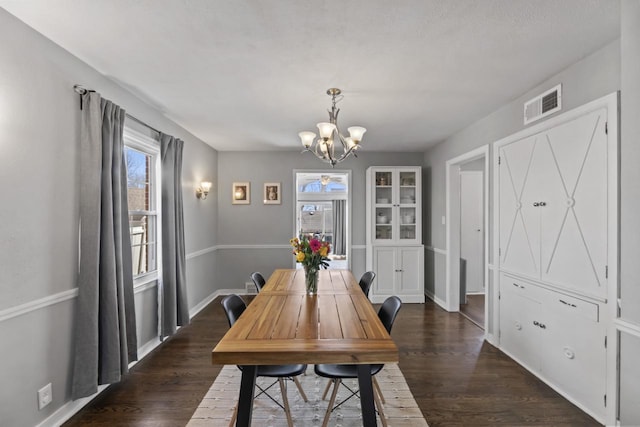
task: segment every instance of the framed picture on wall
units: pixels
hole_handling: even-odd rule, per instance
[[[232,185],[232,204],[250,204],[250,182],[234,182]]]
[[[264,204],[281,204],[281,187],[280,183],[264,183],[263,196],[263,200]]]

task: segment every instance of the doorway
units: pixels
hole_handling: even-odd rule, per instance
[[[445,216],[447,249],[445,278],[446,286],[446,294],[445,307],[448,311],[464,313],[465,309],[470,309],[476,314],[474,323],[485,329],[489,305],[484,302],[489,300],[486,284],[488,280],[488,240],[486,230],[488,230],[488,182],[489,146],[483,146],[446,162],[446,212]],[[474,295],[481,295],[477,299]]]
[[[296,184],[295,223],[294,236],[305,236],[329,242],[331,246],[329,266],[330,269],[350,269],[351,265],[350,255],[351,243],[350,221],[351,201],[350,197],[351,171],[302,171],[294,171],[294,179]],[[296,268],[302,268],[301,264],[296,263]]]
[[[484,241],[485,237],[484,222],[484,200],[483,193],[484,171],[484,158],[460,165],[460,261],[461,265],[460,276],[460,304],[459,309],[460,313],[479,326],[484,329],[485,288],[484,261]]]

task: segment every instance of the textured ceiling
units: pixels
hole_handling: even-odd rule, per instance
[[[620,6],[617,0],[333,0],[302,1],[248,0],[0,0],[0,6],[153,106],[217,150],[269,150],[301,148],[297,133],[302,130],[316,131],[315,123],[326,120],[331,98],[324,93],[328,87],[342,88],[344,97],[338,122],[343,130],[354,124],[367,127],[362,149],[381,151],[421,151],[480,119],[562,69],[619,37]]]

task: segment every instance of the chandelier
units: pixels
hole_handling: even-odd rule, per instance
[[[322,122],[317,124],[320,136],[315,140],[316,134],[309,131],[300,132],[299,136],[305,149],[303,153],[308,151],[312,153],[319,159],[330,164],[333,168],[336,163],[342,162],[352,154],[357,157],[356,152],[362,139],[363,135],[366,131],[365,127],[353,126],[348,128],[349,136],[345,138],[341,133],[337,124],[337,117],[340,110],[336,108],[336,103],[342,100],[341,90],[337,88],[329,88],[326,93],[332,97],[332,109],[328,110],[330,122]],[[342,153],[337,154],[335,149],[336,143],[338,139],[342,149]]]

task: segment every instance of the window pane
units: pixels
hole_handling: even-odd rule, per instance
[[[151,156],[126,146],[125,150],[127,171],[128,205],[130,211],[146,211],[153,210],[150,197],[151,193],[151,179],[150,174]]]
[[[156,217],[152,215],[141,215],[131,214],[129,217],[131,240],[132,250],[132,259],[133,275],[135,276],[156,270],[156,243],[154,237],[156,234]]]

